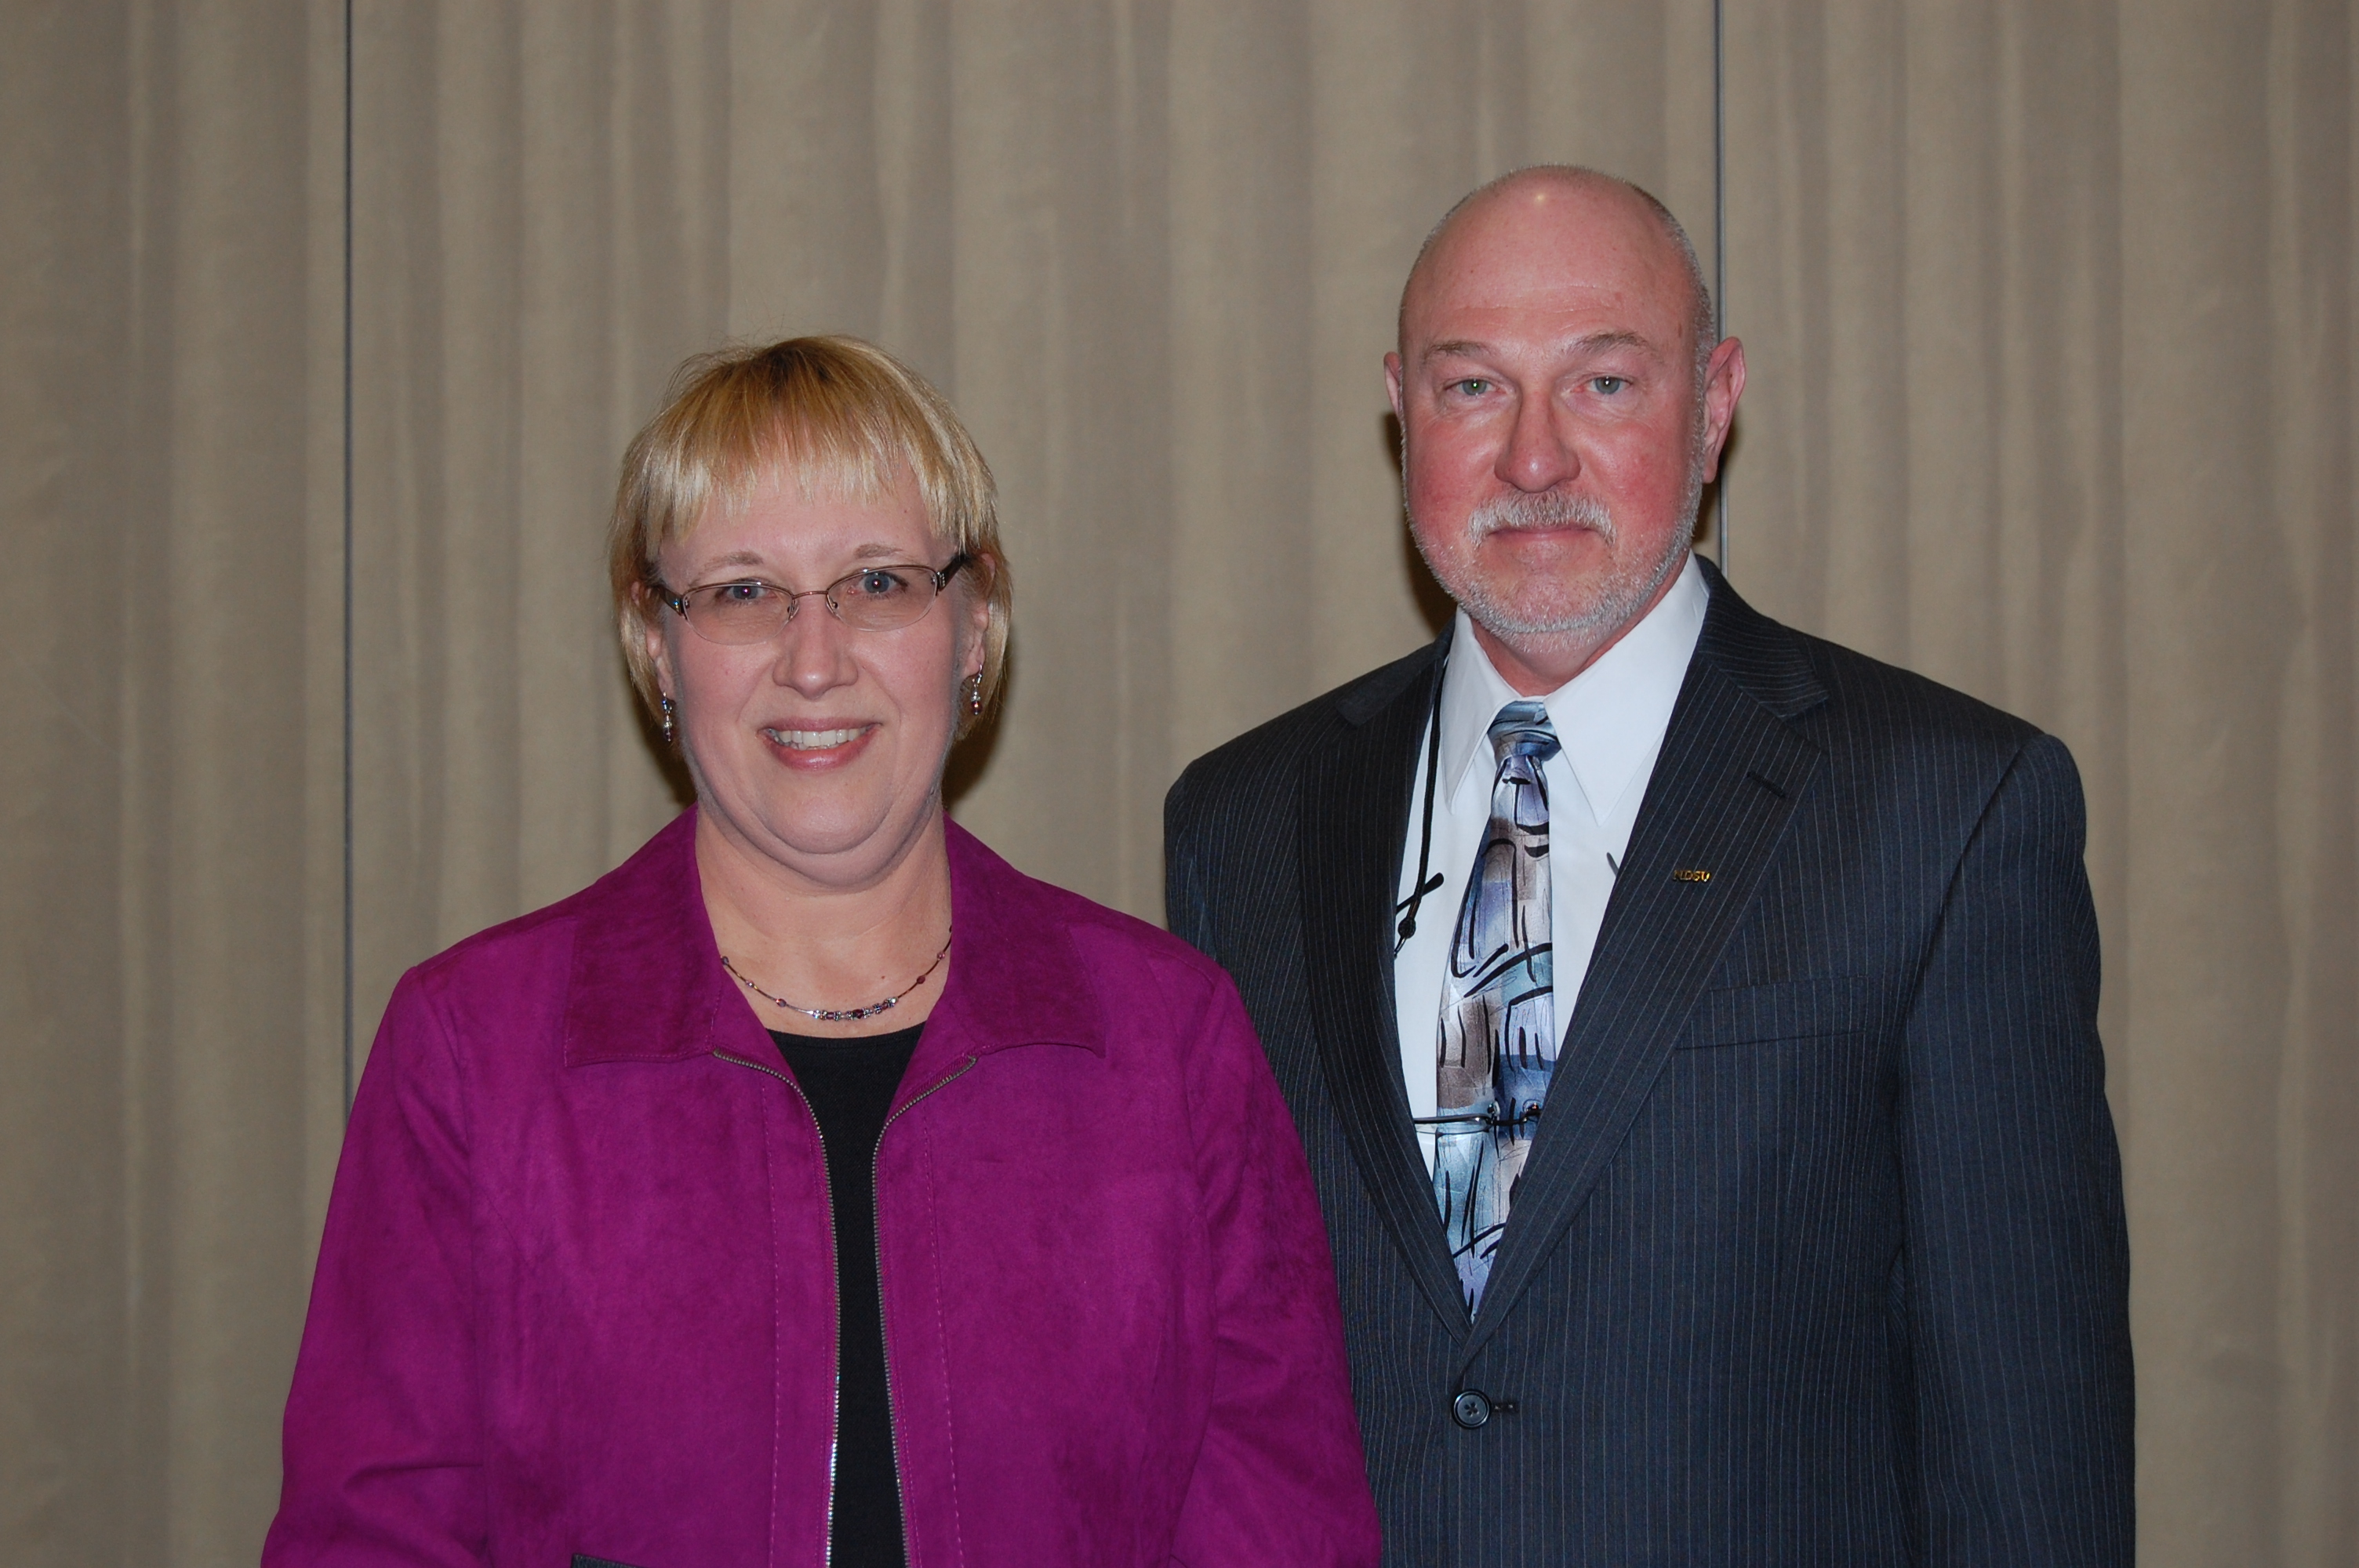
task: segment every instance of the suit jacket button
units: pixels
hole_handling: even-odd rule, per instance
[[[1491,1418],[1494,1407],[1490,1400],[1479,1390],[1468,1390],[1457,1394],[1451,1403],[1451,1411],[1453,1421],[1463,1429],[1472,1430],[1484,1426]]]

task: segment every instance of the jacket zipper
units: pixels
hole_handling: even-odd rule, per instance
[[[900,1506],[905,1560],[915,1561],[910,1540],[903,1462],[897,1422],[893,1411],[893,1379],[888,1331],[884,1307],[881,1223],[874,1227],[880,1335],[886,1387],[888,1429],[892,1435],[897,1498]],[[881,1214],[881,1195],[878,1188],[883,1135],[903,1114],[973,1067],[977,1059],[970,1054],[958,1067],[893,1111],[879,1130],[876,1151],[872,1155],[872,1206]],[[713,1056],[777,1078],[789,1087],[809,1116],[822,1155],[822,1172],[826,1162],[826,1140],[808,1099],[790,1075],[718,1048]],[[829,1533],[823,1547],[823,1564],[832,1555],[832,1505],[835,1488],[835,1445],[841,1423],[841,1375],[835,1379],[827,1512]],[[841,1273],[835,1254],[838,1243],[831,1202],[827,1213],[832,1275]],[[840,1291],[831,1292],[835,1314],[833,1327],[841,1363],[842,1304]]]
[[[915,1563],[906,1492],[905,1470],[897,1422],[893,1413],[893,1376],[883,1285],[880,1173],[882,1138],[903,1114],[972,1068],[977,1060],[970,1054],[959,1066],[892,1112],[879,1130],[876,1151],[872,1156],[872,1206],[876,1209],[878,1220],[873,1230],[878,1284],[879,1327],[886,1387],[888,1426],[892,1437],[897,1498],[900,1508],[905,1563]]]
[[[831,1288],[832,1334],[838,1346],[839,1368],[832,1382],[830,1464],[822,1539],[822,1568],[832,1563],[832,1508],[836,1481],[837,1448],[841,1424],[841,1366],[842,1309],[840,1289]],[[789,1074],[718,1048],[712,1053],[715,1057],[778,1079],[789,1088],[810,1119],[822,1158],[822,1182],[826,1172],[826,1140],[817,1117],[803,1091]],[[836,1256],[838,1242],[832,1202],[825,1206],[829,1240],[832,1286],[840,1271]]]

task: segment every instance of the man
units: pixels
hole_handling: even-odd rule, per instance
[[[1442,638],[1198,760],[1167,802],[1170,925],[1234,974],[1288,1096],[1318,1179],[1342,1285],[1359,1410],[1392,1564],[2127,1563],[2131,1551],[2131,1393],[2121,1182],[2095,1029],[2099,963],[2076,772],[2059,741],[1962,695],[1768,622],[1690,550],[1701,487],[1714,472],[1745,377],[1741,345],[1716,338],[1693,248],[1652,197],[1593,171],[1541,168],[1480,189],[1443,221],[1408,276],[1386,380],[1402,430],[1406,503],[1417,546],[1461,609]]]

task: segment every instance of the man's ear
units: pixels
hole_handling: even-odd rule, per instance
[[[1389,401],[1396,418],[1405,424],[1404,389],[1403,383],[1404,364],[1400,355],[1396,351],[1384,355],[1384,368]]]
[[[1708,482],[1717,478],[1720,460],[1746,378],[1745,358],[1740,340],[1730,336],[1715,348],[1707,367],[1705,395],[1705,479]]]

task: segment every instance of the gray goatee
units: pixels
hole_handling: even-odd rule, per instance
[[[1480,575],[1462,584],[1462,601],[1470,615],[1488,631],[1502,637],[1584,637],[1621,628],[1675,570],[1687,550],[1687,538],[1676,535],[1660,558],[1633,579],[1614,575],[1587,588],[1568,584],[1538,603],[1510,604]],[[1502,532],[1581,528],[1596,534],[1611,550],[1619,535],[1609,508],[1594,496],[1551,491],[1495,497],[1479,505],[1467,518],[1466,534],[1474,544]]]

